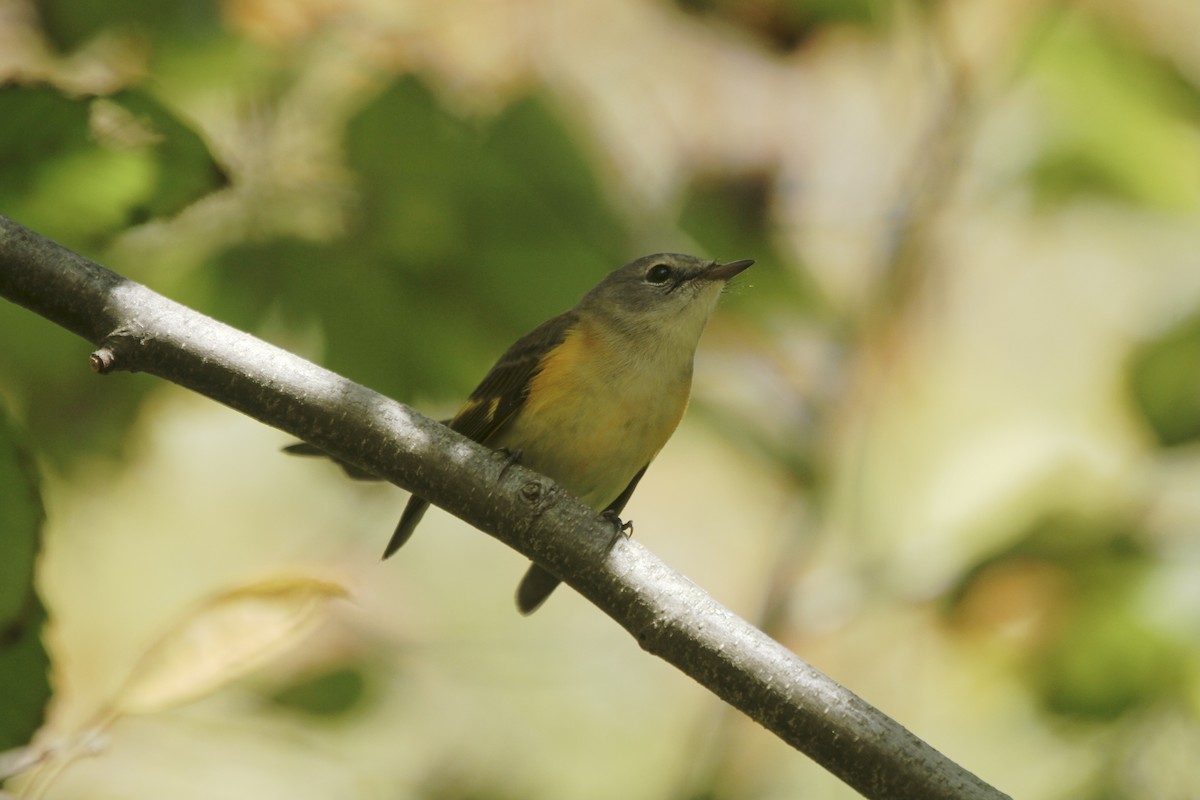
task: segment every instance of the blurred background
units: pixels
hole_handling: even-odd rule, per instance
[[[290,349],[438,418],[447,417],[511,340],[571,305],[609,270],[645,253],[668,250],[759,262],[729,290],[701,342],[691,411],[626,508],[640,540],[720,600],[981,777],[1018,798],[1200,798],[1200,234],[1200,5],[1191,0],[609,0],[604,4],[542,0],[2,0],[0,17],[0,212],[182,303]],[[194,681],[196,699],[118,718],[83,745],[95,755],[44,775],[35,789],[50,798],[849,798],[856,794],[639,647],[567,588],[527,620],[511,604],[523,559],[442,512],[431,512],[413,542],[386,564],[378,559],[406,497],[398,488],[350,483],[331,465],[281,455],[288,437],[150,376],[90,374],[87,344],[23,309],[0,304],[0,402],[4,411],[0,677],[0,750],[29,740],[71,748],[161,635],[192,636],[185,612],[210,596],[281,575],[332,582],[347,590],[265,665]],[[254,642],[260,619],[250,612],[234,627]],[[165,669],[186,685],[197,657]]]

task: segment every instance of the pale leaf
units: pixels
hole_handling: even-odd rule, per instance
[[[31,745],[0,752],[0,782],[28,770],[44,760],[49,754],[47,748]]]
[[[205,695],[235,680],[292,645],[317,626],[330,599],[346,597],[345,589],[335,584],[306,577],[288,577],[240,587],[209,598],[177,622],[144,653],[108,710],[113,716],[159,711]]]

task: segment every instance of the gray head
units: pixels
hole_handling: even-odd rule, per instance
[[[752,260],[735,261],[724,264],[683,254],[661,253],[642,257],[610,273],[579,302],[578,310],[605,318],[617,327],[630,333],[660,336],[696,341],[728,280],[753,264]]]

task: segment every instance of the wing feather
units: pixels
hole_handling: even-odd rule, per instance
[[[577,322],[575,312],[569,311],[543,323],[513,344],[496,362],[449,424],[450,428],[477,442],[486,444],[510,421],[526,402],[532,382],[537,375],[545,355],[563,342]],[[430,503],[414,494],[409,500],[398,524],[384,551],[383,558],[388,558],[410,538]]]
[[[505,426],[526,402],[533,379],[538,373],[546,354],[562,343],[577,321],[575,313],[568,312],[547,321],[514,343],[496,362],[449,424],[452,429],[480,443],[486,443]]]

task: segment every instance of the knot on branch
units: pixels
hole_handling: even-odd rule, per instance
[[[526,482],[521,486],[519,494],[522,500],[528,505],[535,508],[540,505],[547,494],[546,487],[539,481],[535,480],[531,480]]]
[[[137,371],[128,355],[136,345],[141,343],[141,338],[134,326],[121,326],[106,337],[99,348],[90,354],[89,361],[92,370],[98,374],[107,374],[115,370]]]
[[[116,365],[117,357],[113,349],[106,344],[90,354],[89,359],[90,366],[93,372],[103,375],[108,373],[113,370]]]

